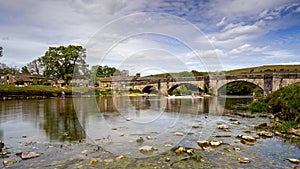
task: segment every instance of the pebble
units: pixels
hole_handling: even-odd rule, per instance
[[[206,147],[210,146],[209,145],[209,142],[206,140],[202,140],[204,141],[197,141],[197,143],[201,148]]]
[[[233,121],[238,121],[238,120],[234,118],[231,118],[228,120]]]
[[[89,151],[88,150],[84,150],[80,153],[85,154]]]
[[[191,155],[195,154],[194,153],[194,150],[193,149],[189,149],[185,151],[187,152],[186,153],[190,154]]]
[[[262,131],[258,133],[259,136],[271,138],[272,136],[273,135],[266,131]]]
[[[184,133],[179,132],[175,132],[174,135],[175,136],[184,136]]]
[[[238,121],[233,121],[232,124],[239,125],[241,123]]]
[[[2,162],[4,166],[9,166],[11,164],[18,162],[17,160],[13,159],[11,160],[5,160]]]
[[[186,151],[184,147],[179,147],[175,150],[175,154],[176,152],[178,154]]]
[[[192,126],[192,128],[196,128],[194,129],[201,127],[197,125],[193,125],[195,126]]]
[[[121,160],[125,158],[125,156],[121,155],[117,157],[116,158],[117,161]]]
[[[142,147],[141,148],[140,146],[139,151],[144,152],[149,152],[154,150],[155,149],[151,146],[144,146]]]
[[[170,160],[169,156],[168,158],[167,156],[165,159],[166,162],[169,162]]]
[[[241,138],[243,140],[251,142],[257,141],[255,140],[257,139],[251,136],[246,136],[242,135]]]
[[[141,137],[137,139],[136,142],[140,143],[144,142],[144,139]]]
[[[250,146],[255,145],[253,144],[255,143],[244,140],[241,140],[241,143],[248,145],[252,145]]]
[[[250,159],[248,158],[237,158],[237,160],[241,163],[249,163],[250,161]]]
[[[291,158],[287,158],[285,159],[292,163],[297,164],[299,164],[300,162],[300,160],[299,159]]]
[[[233,150],[236,151],[240,151],[242,149],[238,147],[234,147]]]
[[[222,141],[211,141],[208,143],[212,146],[220,146],[222,143]]]
[[[89,165],[92,165],[98,162],[98,160],[96,159],[91,159],[89,163],[91,164]]]
[[[114,162],[114,159],[110,158],[109,159],[105,159],[104,162],[106,163],[110,163]]]
[[[35,152],[25,151],[27,152],[22,152],[21,157],[23,160],[27,159],[36,158],[34,157],[38,157],[41,155]]]
[[[223,125],[218,125],[218,127],[217,128],[222,130],[226,130],[230,128],[226,125],[222,124]]]

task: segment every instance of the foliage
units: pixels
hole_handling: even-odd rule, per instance
[[[23,66],[21,69],[21,73],[27,74],[31,74],[30,73],[28,69],[27,66]]]
[[[222,95],[252,95],[253,93],[253,91],[256,95],[260,95],[261,92],[262,94],[262,89],[261,89],[257,86],[254,84],[242,81],[237,81],[239,82],[235,82],[229,83],[225,86],[224,86],[219,89],[219,93]]]
[[[283,121],[281,125],[277,127],[277,130],[281,132],[287,132],[292,128],[299,128],[300,126],[300,124],[297,122],[293,120],[291,121]]]
[[[179,72],[179,77],[189,77],[193,76],[193,73],[192,72],[184,71],[183,72]]]
[[[4,56],[3,55],[3,48],[4,47],[0,46],[0,57]]]
[[[38,75],[42,73],[43,72],[43,68],[41,64],[42,64],[41,62],[41,58],[37,58],[39,59],[36,59],[26,65],[27,68],[30,74],[38,74]]]
[[[270,108],[268,104],[264,102],[255,102],[251,104],[250,103],[249,108],[251,112],[269,112],[271,108]]]
[[[143,92],[137,89],[134,89],[130,88],[129,91],[129,93],[143,93]]]
[[[94,65],[96,66],[92,66],[91,69],[92,73],[95,74],[96,77],[109,77],[115,75],[119,75],[120,73],[120,71],[113,67],[108,67],[107,65],[103,66],[99,65]]]
[[[182,95],[192,95],[194,93],[198,93],[199,91],[197,86],[190,84],[186,83],[188,84],[183,84],[179,86],[179,87],[172,91],[172,95],[177,95],[175,96]]]
[[[295,84],[285,87],[282,88],[272,93],[266,97],[250,105],[250,110],[253,112],[258,111],[256,112],[261,112],[266,111],[266,105],[268,105],[268,107],[267,112],[275,114],[280,118],[286,121],[293,121],[300,122],[300,83],[295,83]]]
[[[0,74],[12,74],[13,75],[19,73],[19,71],[17,67],[9,67],[6,65],[2,63],[0,63]]]
[[[49,78],[56,79],[61,79],[65,80],[67,84],[69,84],[75,72],[77,76],[78,75],[84,74],[87,72],[87,68],[88,66],[85,61],[86,55],[86,48],[85,50],[82,46],[78,46],[68,45],[70,46],[49,47],[48,51],[46,52],[44,56],[43,56],[38,59],[41,63],[41,64],[44,69],[44,75]],[[79,69],[75,69],[75,65],[77,68]]]

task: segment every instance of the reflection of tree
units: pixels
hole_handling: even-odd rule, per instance
[[[98,105],[100,112],[117,112],[117,108],[115,106],[114,101],[112,97],[99,97],[98,100]],[[115,99],[116,102],[119,101]]]
[[[42,125],[50,140],[52,141],[56,140],[63,141],[72,141],[79,140],[85,138],[85,134],[84,131],[77,118],[76,113],[74,109],[72,99],[53,99],[49,100],[46,100],[44,104],[44,122]]]
[[[0,138],[2,141],[3,137],[3,131],[4,130],[0,129]]]
[[[133,106],[134,106],[136,110],[146,110],[151,108],[151,104],[149,100],[144,97],[143,98],[141,97],[130,97],[130,101]]]

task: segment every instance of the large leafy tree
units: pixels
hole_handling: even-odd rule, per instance
[[[61,79],[65,80],[67,84],[69,84],[73,76],[73,74],[75,70],[75,66],[79,69],[76,69],[76,74],[86,73],[87,68],[88,66],[85,61],[86,57],[86,49],[81,46],[68,45],[70,46],[49,47],[48,51],[46,51],[45,55],[39,58],[38,61],[40,61],[41,65],[44,69],[44,75],[49,78],[56,79],[56,80]]]

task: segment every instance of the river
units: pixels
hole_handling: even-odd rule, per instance
[[[300,157],[300,148],[295,144],[276,136],[269,138],[261,138],[256,135],[262,130],[254,128],[261,124],[271,125],[269,118],[250,115],[245,108],[247,104],[251,103],[252,99],[235,98],[229,99],[213,97],[203,98],[188,98],[184,99],[157,97],[146,98],[140,97],[114,96],[116,97],[91,97],[69,98],[58,98],[34,100],[9,100],[0,102],[0,138],[5,144],[3,151],[9,152],[8,156],[0,158],[1,162],[15,160],[9,165],[13,168],[60,168],[155,168],[240,168],[286,168],[298,166],[285,159]],[[203,140],[214,141],[222,141],[222,146],[208,147],[203,149],[196,143]],[[17,154],[25,151],[37,152],[40,156],[27,160],[22,160]],[[243,144],[240,139],[235,137],[239,135],[246,135],[258,138],[252,145]],[[251,161],[247,163],[241,163],[236,159],[246,157]],[[186,151],[178,152],[178,147],[193,150],[192,154]],[[225,130],[217,129],[219,125],[225,125],[229,128]],[[147,147],[152,149],[144,151],[140,149]],[[249,116],[240,116],[245,114]]]

